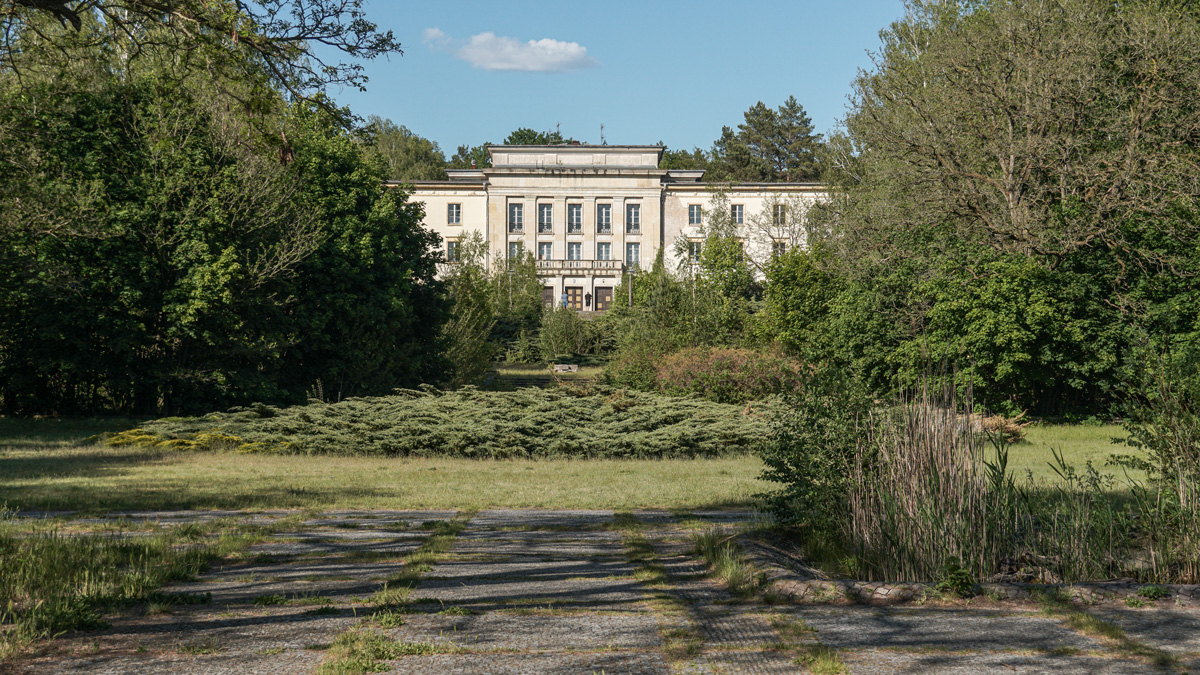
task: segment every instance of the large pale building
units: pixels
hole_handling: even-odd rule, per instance
[[[532,253],[544,285],[543,297],[547,303],[564,299],[577,310],[607,310],[623,277],[651,265],[661,249],[668,264],[677,265],[699,252],[707,220],[717,212],[729,215],[723,224],[735,228],[751,261],[760,261],[790,245],[802,244],[801,224],[808,205],[824,196],[823,186],[813,183],[734,184],[715,187],[702,182],[703,171],[659,169],[663,146],[600,146],[574,144],[546,146],[488,146],[492,167],[447,171],[447,181],[415,181],[412,199],[426,204],[425,226],[442,236],[446,258],[452,262],[458,255],[460,243],[477,231],[488,244],[487,264],[492,268],[505,259]]]

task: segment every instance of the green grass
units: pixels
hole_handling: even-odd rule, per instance
[[[133,447],[106,447],[88,440],[92,435],[129,427],[129,420],[87,420],[72,422],[0,418],[0,505],[29,510],[78,510],[88,512],[146,509],[307,508],[431,508],[472,509],[498,507],[551,508],[691,508],[747,505],[770,485],[757,479],[763,464],[750,455],[687,460],[505,460],[267,455],[212,452],[184,452]]]
[[[1112,438],[1124,438],[1126,434],[1120,426],[1115,424],[1099,425],[1038,425],[1028,427],[1025,440],[1010,446],[1009,467],[1019,481],[1024,479],[1027,470],[1031,471],[1036,479],[1052,481],[1058,478],[1048,464],[1053,461],[1051,448],[1059,449],[1068,463],[1081,470],[1089,460],[1100,472],[1112,474],[1120,480],[1125,476],[1119,468],[1106,466],[1106,462],[1110,455],[1134,453],[1134,449],[1122,443],[1112,444]],[[1145,476],[1131,473],[1132,477],[1140,479]]]

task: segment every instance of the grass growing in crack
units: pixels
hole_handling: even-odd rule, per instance
[[[382,662],[405,656],[455,652],[457,648],[451,644],[437,644],[425,642],[410,642],[395,640],[373,632],[357,629],[338,636],[329,647],[330,660],[321,665],[317,675],[358,675],[389,670],[387,664]]]
[[[840,656],[836,650],[819,644],[810,644],[799,646],[800,655],[796,660],[796,664],[805,666],[812,675],[842,675],[850,672]]]
[[[731,535],[719,529],[711,529],[693,536],[694,545],[693,552],[703,557],[714,575],[723,581],[731,593],[740,597],[749,597],[765,586],[767,578],[744,559],[740,546],[731,540]]]
[[[209,597],[160,593],[154,590],[167,582],[194,579],[214,560],[239,552],[258,538],[262,529],[217,522],[152,531],[146,536],[129,537],[119,526],[90,531],[64,531],[64,523],[12,518],[11,513],[0,510],[0,599],[0,666],[33,643],[70,630],[91,630],[105,627],[104,612],[145,602],[147,613],[169,613],[175,605],[206,603]]]
[[[815,630],[809,626],[801,619],[794,617],[781,614],[777,614],[770,617],[769,623],[786,642],[810,638],[815,634]]]
[[[342,611],[335,607],[326,605],[306,611],[304,615],[315,616],[323,616],[340,615]]]
[[[1071,603],[1070,599],[1060,592],[1045,593],[1035,592],[1032,597],[1040,606],[1043,614],[1057,618],[1069,627],[1085,635],[1106,640],[1113,644],[1116,650],[1127,655],[1140,657],[1160,667],[1167,668],[1174,667],[1178,662],[1178,657],[1163,650],[1139,642],[1129,637],[1122,628],[1110,622],[1083,611]]]
[[[663,631],[661,636],[663,641],[663,652],[669,660],[681,660],[698,654],[703,646],[703,638],[695,627],[687,627],[675,628]]]
[[[657,562],[657,557],[649,540],[634,531],[627,531],[624,542],[626,557],[635,567],[633,577],[649,586],[659,585],[666,582],[666,572],[662,565]]]
[[[466,607],[458,606],[452,606],[436,612],[440,615],[451,616],[469,616],[477,614],[476,611]]]
[[[276,593],[276,594],[263,595],[255,597],[253,600],[253,604],[257,606],[269,606],[285,604],[288,602],[287,597],[281,594]]]

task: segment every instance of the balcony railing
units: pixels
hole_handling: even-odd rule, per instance
[[[562,271],[576,271],[609,270],[620,271],[624,269],[622,261],[616,260],[537,260],[536,265],[539,272],[552,273]]]

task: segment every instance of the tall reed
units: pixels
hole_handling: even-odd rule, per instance
[[[993,573],[1008,552],[1015,525],[1015,493],[1001,466],[990,471],[984,456],[988,439],[974,430],[970,420],[970,403],[960,401],[952,384],[936,391],[927,383],[903,397],[896,406],[871,412],[865,439],[859,443],[850,484],[848,538],[857,559],[860,576],[872,579],[935,581],[948,562],[956,561],[978,578]]]

